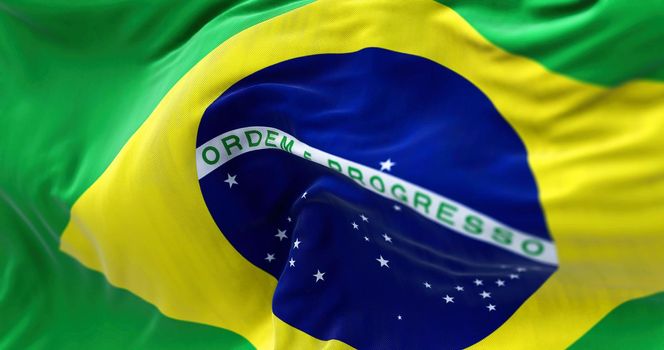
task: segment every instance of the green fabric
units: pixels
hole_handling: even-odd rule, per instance
[[[603,350],[608,349],[664,349],[664,293],[659,293],[651,296],[629,301],[621,305],[612,311],[585,335],[576,342],[570,349],[574,350],[591,349]]]
[[[47,348],[193,348],[252,348],[246,340],[226,330],[169,319],[152,306],[127,291],[111,287],[101,274],[91,271],[58,250],[59,238],[68,220],[71,206],[105,169],[125,143],[179,78],[204,56],[230,36],[250,26],[309,2],[301,0],[189,1],[100,1],[40,0],[0,2],[0,195],[0,349]]]
[[[664,0],[645,0],[641,1],[619,0],[606,1],[586,0],[440,0],[450,6],[467,20],[475,29],[492,42],[510,52],[532,58],[551,70],[584,81],[602,85],[614,86],[636,78],[644,78],[664,81]]]
[[[208,326],[174,320],[164,316],[153,306],[142,301],[127,291],[111,287],[102,275],[82,267],[78,262],[56,251],[51,237],[43,237],[40,231],[46,230],[35,213],[28,210],[24,212],[12,211],[21,209],[2,206],[0,212],[3,234],[0,238],[0,245],[11,249],[0,249],[0,269],[1,273],[0,294],[0,349],[115,349],[138,348],[163,349],[207,349],[212,348],[254,349],[245,339],[232,332]]]

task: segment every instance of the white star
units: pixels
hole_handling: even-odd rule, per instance
[[[402,320],[402,316],[400,315],[398,315],[397,318],[398,320]]]
[[[306,199],[306,197],[308,193],[306,190],[302,195],[301,198]]]
[[[369,217],[367,217],[363,214],[359,216],[361,217],[361,218],[364,222],[368,222],[369,221],[368,218]]]
[[[364,240],[368,242],[370,239],[366,236],[364,236]]]
[[[386,171],[391,171],[392,166],[396,165],[396,163],[392,162],[389,158],[385,161],[381,162],[379,162],[381,167],[380,171],[388,170]]]
[[[519,275],[517,274],[510,274],[509,277],[511,279],[519,279]]]
[[[292,258],[288,261],[290,266],[293,267],[295,266],[295,262],[297,262]]]
[[[296,239],[293,244],[294,244],[294,249],[299,249],[299,246],[302,242],[298,239],[296,237]]]
[[[275,260],[274,254],[272,254],[268,253],[266,257],[267,258],[263,258],[269,262],[273,262],[271,261]]]
[[[384,259],[381,254],[380,257],[376,259],[380,264],[380,267],[389,267],[388,262],[389,264],[389,260]]]
[[[501,287],[505,286],[505,281],[504,281],[500,279],[499,279],[494,282],[498,285],[497,286]]]
[[[324,281],[324,276],[325,272],[319,272],[321,271],[317,269],[317,273],[312,276],[316,277],[316,281],[314,282],[317,282],[321,280]]]
[[[479,286],[483,285],[483,281],[478,279],[476,279],[472,282],[477,286]]]
[[[233,185],[238,185],[238,181],[237,183],[236,178],[237,175],[231,176],[228,172],[227,174],[227,178],[224,182],[229,184],[229,188],[232,188]]]
[[[401,206],[395,204],[393,207],[394,210],[397,211],[401,211]]]
[[[451,296],[447,295],[443,298],[445,300],[446,304],[449,303],[454,303],[454,297],[449,297]]]
[[[359,225],[357,224],[355,223],[357,222],[352,222],[353,229],[357,230],[359,229]]]
[[[431,288],[431,284],[429,284],[429,283],[425,281],[424,283],[423,283],[426,288]]]
[[[392,238],[386,234],[383,234],[382,236],[386,242],[390,242],[390,243],[392,242]]]
[[[464,291],[464,288],[461,286],[458,285],[454,288],[458,291]]]
[[[293,222],[292,221],[291,217],[287,217],[287,221],[289,222]]]
[[[275,237],[279,238],[280,242],[281,241],[284,239],[289,237],[286,234],[287,231],[286,230],[282,230],[278,229],[278,234],[275,235]]]
[[[488,304],[490,305],[487,305],[487,309],[490,311],[494,311],[496,310],[496,306],[492,304]]]
[[[517,272],[525,272],[527,269],[523,267],[519,267],[515,270],[517,270]]]
[[[487,298],[491,298],[491,294],[490,292],[482,291],[483,292],[478,295],[482,296],[483,299]]]

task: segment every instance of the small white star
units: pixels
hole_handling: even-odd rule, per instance
[[[317,273],[313,275],[316,278],[315,282],[317,282],[321,280],[324,281],[324,276],[325,272],[319,272],[321,271],[317,269]]]
[[[227,178],[224,182],[229,184],[229,188],[232,188],[233,185],[238,185],[238,181],[237,183],[236,178],[237,175],[231,176],[228,172],[227,174]]]
[[[294,267],[295,266],[295,262],[297,262],[292,258],[288,261],[290,266],[290,267]]]
[[[364,236],[364,240],[368,242],[370,239],[366,236]]]
[[[483,292],[479,294],[483,299],[487,298],[491,298],[491,293],[489,292],[483,291]]]
[[[282,230],[278,229],[278,234],[275,235],[275,237],[279,238],[280,242],[281,241],[284,239],[289,237],[286,234],[287,231],[286,230]]]
[[[299,245],[303,242],[301,241],[297,238],[296,239],[293,243],[294,250],[295,249],[299,249]]]
[[[401,211],[402,207],[401,209],[401,206],[395,204],[393,207],[394,210],[397,211]]]
[[[293,221],[292,220],[291,217],[287,217],[287,220],[289,223]]]
[[[359,225],[355,222],[352,222],[353,229],[357,230],[359,229]]]
[[[519,267],[515,270],[517,270],[517,272],[525,272],[527,269],[523,267]]]
[[[500,279],[499,279],[494,282],[498,285],[497,286],[501,287],[505,286],[505,281],[504,281]]]
[[[490,311],[494,311],[496,310],[496,306],[492,304],[488,304],[490,305],[487,305],[487,309]]]
[[[449,303],[454,303],[454,297],[449,297],[451,296],[447,295],[443,298],[445,300],[446,304]]]
[[[464,291],[464,288],[461,286],[458,285],[454,288],[458,291]]]
[[[266,257],[267,258],[263,258],[269,262],[273,262],[271,261],[275,260],[274,254],[272,254],[268,253]]]
[[[392,242],[392,238],[386,234],[383,234],[382,236],[386,242],[390,242],[390,243]]]
[[[511,279],[519,279],[519,275],[517,274],[510,274],[509,277]]]
[[[431,284],[429,284],[429,283],[425,281],[424,283],[423,283],[426,288],[431,288]]]
[[[402,316],[400,315],[398,315],[397,318],[398,320],[402,320]]]
[[[306,199],[306,197],[308,193],[306,190],[302,195],[301,197],[302,199]]]
[[[380,171],[388,170],[386,171],[391,171],[392,166],[396,165],[396,163],[391,161],[392,160],[388,158],[386,161],[380,162],[379,162],[381,167]]]
[[[364,222],[368,222],[369,221],[368,218],[369,217],[367,217],[363,214],[359,216],[361,217],[361,218]]]
[[[389,267],[388,262],[389,264],[389,260],[384,259],[381,254],[380,257],[376,259],[380,264],[380,267]]]
[[[479,286],[483,285],[483,281],[478,279],[476,279],[472,282],[477,286]]]

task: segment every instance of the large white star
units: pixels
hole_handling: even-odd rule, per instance
[[[380,264],[380,267],[389,267],[388,262],[389,264],[389,260],[384,259],[381,254],[380,257],[376,259]]]
[[[386,234],[383,234],[382,236],[386,242],[390,242],[390,243],[392,242],[392,238]]]
[[[295,262],[297,262],[292,258],[288,261],[290,266],[290,267],[294,267],[295,266]]]
[[[498,285],[497,286],[501,287],[505,286],[505,281],[501,280],[503,279],[499,279],[494,282]]]
[[[286,238],[288,238],[286,234],[286,230],[282,230],[278,229],[278,234],[275,235],[275,237],[279,238],[280,242],[281,241]]]
[[[319,272],[321,271],[317,269],[317,273],[313,275],[316,279],[315,282],[317,282],[321,280],[324,281],[324,277],[325,272]]]
[[[360,215],[361,219],[365,222],[366,222],[370,221],[368,219],[368,217],[367,217],[363,214]]]
[[[352,222],[353,229],[357,230],[359,229],[359,225],[355,222]]]
[[[266,257],[267,258],[263,258],[269,262],[273,262],[271,261],[275,260],[274,254],[272,254],[268,253]]]
[[[298,239],[300,238],[295,238],[297,239],[293,242],[294,246],[294,249],[299,249],[299,245],[303,242]]]
[[[464,291],[464,288],[461,286],[458,285],[454,288],[458,291]]]
[[[490,305],[487,305],[487,309],[490,311],[494,311],[496,310],[496,306],[492,304],[488,304]]]
[[[231,176],[228,172],[227,174],[227,178],[224,182],[229,184],[229,188],[232,188],[233,185],[238,185],[238,181],[237,183],[236,178],[237,175]]]
[[[446,304],[449,303],[454,303],[454,297],[449,297],[451,296],[447,295],[443,298],[445,300]]]
[[[491,294],[490,292],[482,291],[483,292],[478,295],[482,296],[483,299],[487,298],[491,298]]]
[[[479,286],[483,285],[483,281],[478,279],[476,279],[472,282],[477,286]]]
[[[388,170],[386,171],[391,171],[392,166],[393,166],[397,163],[392,162],[391,159],[388,158],[386,161],[380,162],[381,169],[379,170],[383,171]]]

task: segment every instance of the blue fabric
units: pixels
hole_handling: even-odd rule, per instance
[[[368,191],[335,171],[279,150],[265,150],[245,154],[232,160],[199,181],[206,204],[223,234],[245,258],[278,279],[272,311],[286,322],[318,338],[340,340],[362,349],[388,349],[463,348],[481,340],[503,323],[556,269],[466,237],[428,220],[406,207],[395,211],[395,202]],[[481,91],[455,72],[424,58],[370,47],[354,53],[308,56],[280,63],[248,76],[223,93],[205,112],[198,130],[197,146],[229,130],[250,126],[267,126],[282,130],[311,146],[376,169],[388,158],[396,163],[389,173],[431,190],[538,237],[550,239],[523,142]],[[239,183],[231,187],[225,181],[230,173]],[[275,237],[279,230],[286,230],[287,240]],[[379,265],[380,256],[389,261],[389,267]],[[316,281],[316,271],[325,272],[323,280]],[[275,260],[266,261],[267,253],[274,254]],[[297,238],[301,243],[297,249],[293,244]],[[472,282],[481,279],[481,287]],[[495,284],[500,278],[505,286]]]

